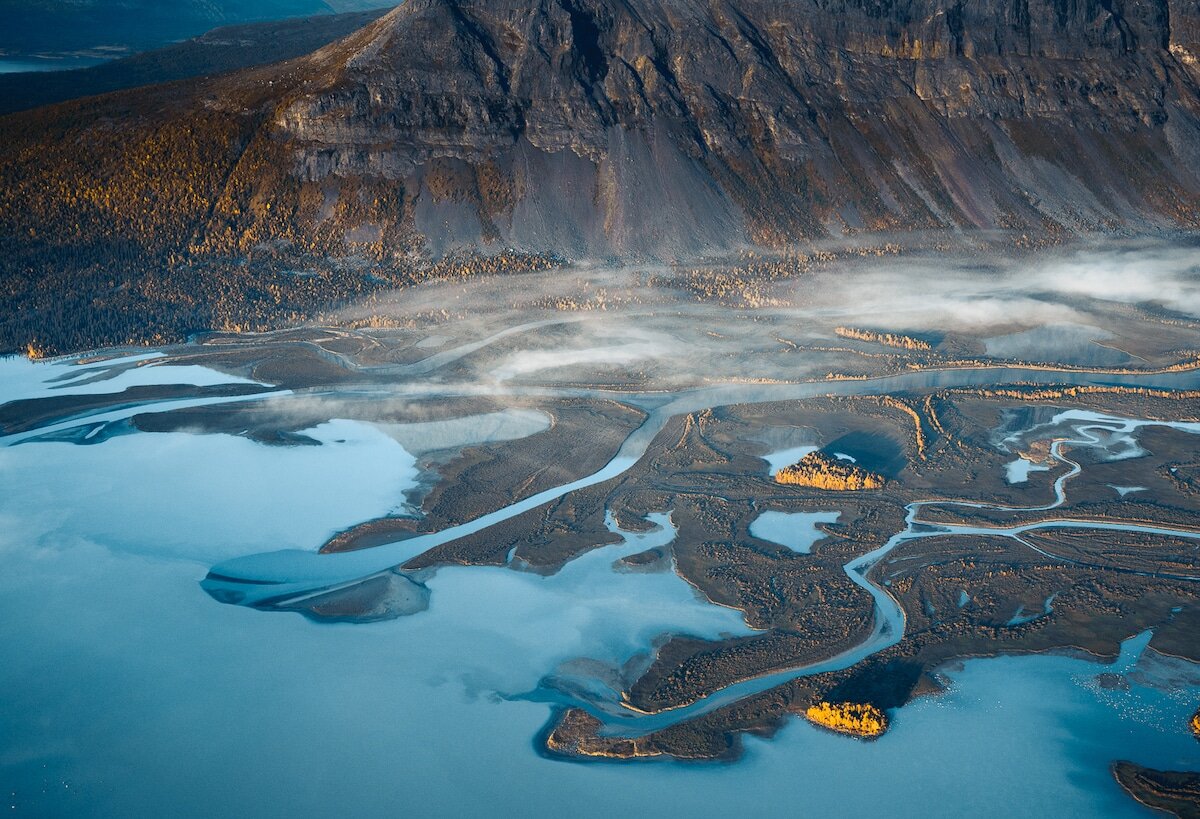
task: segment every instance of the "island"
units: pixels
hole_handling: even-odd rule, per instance
[[[870,704],[849,702],[835,703],[821,701],[808,707],[804,713],[806,719],[818,726],[840,733],[865,738],[876,738],[883,735],[887,729],[887,718],[880,709]]]
[[[867,470],[817,450],[806,455],[797,463],[779,470],[774,477],[778,484],[802,486],[833,491],[851,491],[882,488],[886,482],[884,478]]]

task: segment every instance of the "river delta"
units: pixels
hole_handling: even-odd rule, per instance
[[[450,816],[561,811],[605,817],[661,798],[698,817],[753,807],[758,815],[852,815],[887,803],[890,815],[996,815],[1055,803],[1064,815],[1147,815],[1112,773],[1118,760],[1138,771],[1200,771],[1200,747],[1187,725],[1200,700],[1200,368],[1200,299],[1190,247],[1146,244],[1035,254],[986,267],[971,257],[936,273],[937,292],[912,293],[944,256],[866,254],[800,277],[748,276],[729,291],[697,293],[712,272],[587,268],[524,275],[442,283],[347,309],[323,325],[261,335],[211,334],[161,350],[116,350],[52,361],[0,360],[0,607],[9,626],[0,678],[0,779],[15,810],[62,815],[342,812],[405,809]],[[775,474],[813,452],[879,477],[882,487],[849,492],[779,483]],[[887,715],[888,731],[868,742],[820,730],[801,716],[816,701],[869,704]]]

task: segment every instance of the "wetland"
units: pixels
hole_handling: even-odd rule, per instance
[[[755,794],[757,813],[841,815],[888,800],[909,816],[1029,808],[1053,798],[1068,812],[1134,816],[1193,792],[1170,776],[1200,770],[1200,749],[1187,724],[1200,701],[1200,300],[1190,247],[1142,245],[1046,251],[990,263],[911,254],[842,258],[813,273],[749,280],[753,305],[697,291],[693,271],[584,267],[431,285],[347,308],[328,324],[265,334],[206,334],[186,344],[41,361],[0,360],[0,543],[9,668],[0,673],[0,768],[14,804],[31,813],[99,815],[161,809],[185,796],[196,812],[379,809],[400,799],[424,813],[465,816],[575,804],[583,815],[613,815],[654,793],[701,817],[734,810],[731,788]],[[269,770],[320,771],[293,792],[247,777],[245,760],[262,757]],[[811,726],[804,716],[853,714],[872,742]],[[807,463],[835,476],[871,476],[838,489],[824,480],[780,480]],[[930,805],[930,788],[953,788],[957,802]],[[936,294],[914,294],[910,283],[936,277]],[[853,771],[881,771],[865,787]]]

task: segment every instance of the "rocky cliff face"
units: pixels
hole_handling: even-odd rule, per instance
[[[174,129],[188,132],[212,177],[192,184],[197,200],[171,229],[193,254],[238,253],[270,242],[308,252],[368,252],[378,257],[443,253],[455,247],[510,247],[574,257],[611,255],[674,258],[865,231],[1006,230],[1036,238],[1080,231],[1195,227],[1200,218],[1200,6],[1192,0],[412,0],[357,33],[297,61],[174,89],[168,104],[161,89],[41,112],[36,124],[88,145],[98,129],[124,128],[122,146]],[[25,184],[26,205],[10,199],[0,218],[18,236],[29,232],[23,213],[62,213],[53,187],[34,184],[72,158],[29,149],[31,121],[9,117],[0,127],[13,140],[0,169]],[[110,198],[85,224],[123,237],[140,235],[136,217]],[[130,160],[104,152],[82,172],[87,186],[109,187]],[[143,168],[150,196],[168,198],[179,167],[159,170]]]

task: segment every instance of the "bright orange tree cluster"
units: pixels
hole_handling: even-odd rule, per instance
[[[881,735],[887,730],[887,719],[883,712],[873,705],[862,703],[833,703],[822,701],[809,707],[805,713],[805,718],[818,725],[836,731],[862,737],[876,737]]]
[[[820,451],[815,451],[806,455],[797,463],[778,471],[775,476],[776,483],[803,486],[821,489],[840,491],[849,491],[881,488],[885,483],[885,479],[881,476],[849,463],[845,463]]]

